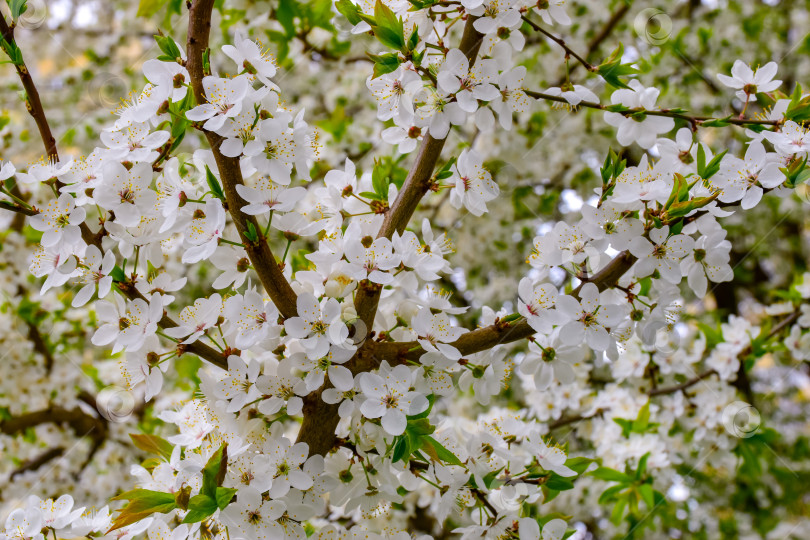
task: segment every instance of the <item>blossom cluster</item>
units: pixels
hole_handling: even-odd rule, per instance
[[[336,8],[358,34],[370,31],[390,52],[372,56],[375,67],[365,84],[376,100],[381,139],[406,155],[420,146],[412,172],[401,178],[381,159],[368,168],[348,156],[340,167],[318,170],[319,138],[302,109],[285,102],[278,63],[260,44],[239,34],[219,51],[182,50],[170,37],[158,37],[164,57],[143,63],[147,86],[116,111],[118,119],[100,134],[101,146],[82,159],[46,159],[23,170],[4,162],[0,175],[36,192],[53,191],[44,204],[31,207],[30,226],[41,234],[29,271],[43,282],[40,293],[74,284],[73,308],[92,303],[97,323],[90,342],[121,356],[123,377],[148,402],[165,392],[166,377],[185,354],[206,359],[195,396],[157,414],[171,436],[145,435],[134,443],[154,458],[129,468],[136,488],[119,495],[119,512],[73,510],[72,498],[30,499],[7,517],[2,538],[41,538],[56,535],[166,538],[411,538],[398,508],[426,508],[439,530],[448,522],[462,538],[562,539],[570,530],[555,506],[576,483],[607,481],[629,485],[652,512],[673,483],[646,474],[668,468],[688,451],[680,429],[688,429],[691,443],[729,448],[734,440],[721,416],[733,399],[742,363],[767,333],[744,317],[731,316],[711,336],[681,323],[686,304],[735,277],[725,220],[758,206],[766,195],[788,199],[805,180],[810,137],[796,110],[808,96],[777,94],[776,64],[754,70],[736,63],[731,76],[717,75],[747,107],[758,94],[768,104],[765,121],[708,120],[658,108],[659,90],[635,80],[617,82],[606,106],[588,87],[567,83],[540,93],[523,88],[528,69],[517,62],[525,43],[523,20],[530,14],[553,26],[572,24],[563,2],[476,2],[388,5],[340,1]],[[453,274],[451,237],[427,217],[407,229],[419,199],[446,199],[460,215],[483,216],[497,203],[501,191],[481,145],[472,144],[441,161],[442,145],[454,129],[509,130],[533,104],[531,98],[602,111],[620,146],[636,145],[646,152],[634,165],[611,150],[598,170],[602,181],[582,203],[577,218],[542,224],[530,232],[533,247],[512,300],[516,311],[483,306],[478,316],[439,290]],[[786,353],[799,362],[810,356],[810,274],[762,314],[782,318]],[[549,435],[565,409],[579,410],[606,449],[595,458],[574,455]],[[699,123],[743,132],[746,148],[718,151],[699,137]],[[612,379],[595,396],[588,392],[589,376],[604,367]],[[507,392],[519,392],[524,406],[511,411],[496,404]],[[178,150],[189,133],[210,145],[183,155]],[[464,22],[463,37],[450,27],[448,16]],[[197,269],[212,279],[194,289]],[[681,391],[700,382],[706,383],[691,398]],[[471,419],[458,413],[467,405],[481,412]]]

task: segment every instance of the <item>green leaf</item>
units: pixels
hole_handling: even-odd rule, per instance
[[[652,486],[649,484],[641,484],[638,489],[642,499],[651,511],[656,505]]]
[[[616,504],[613,509],[611,513],[610,520],[614,525],[618,526],[621,521],[626,506],[628,502],[626,498],[622,498],[617,500]]]
[[[294,0],[280,0],[278,8],[276,11],[276,17],[278,21],[284,29],[288,38],[293,38],[296,33],[294,22],[294,17],[297,15],[298,5]]]
[[[610,468],[604,467],[600,467],[589,473],[589,474],[599,479],[612,482],[629,483],[633,482],[633,478],[626,474]]]
[[[573,457],[566,460],[565,465],[579,474],[583,474],[587,468],[596,460],[582,456]]]
[[[216,499],[212,498],[205,494],[200,493],[189,500],[188,511],[182,523],[194,523],[203,521],[214,513],[218,508]]]
[[[426,418],[421,418],[414,420],[409,420],[406,428],[406,432],[419,436],[425,435],[429,435],[435,431],[435,426],[431,425],[429,420]]]
[[[375,166],[372,172],[372,185],[375,192],[381,200],[387,200],[388,188],[390,182],[386,172],[379,162],[375,162]]]
[[[636,479],[642,479],[646,472],[646,468],[647,462],[650,456],[649,452],[643,455],[640,459],[636,472]]]
[[[392,457],[392,462],[396,463],[402,460],[406,460],[410,455],[410,450],[408,442],[408,438],[405,436],[397,436],[394,443]]]
[[[11,12],[12,20],[17,21],[22,14],[24,14],[27,9],[27,0],[8,0],[8,4]]]
[[[666,222],[668,223],[673,219],[685,216],[695,210],[703,207],[709,204],[719,196],[720,192],[719,191],[709,197],[697,197],[691,200],[673,204],[665,213]]]
[[[419,39],[418,32],[418,27],[414,27],[414,29],[411,34],[408,40],[407,47],[408,50],[411,51],[415,50],[415,49],[418,44]]]
[[[235,488],[231,488],[219,486],[216,490],[216,503],[219,509],[223,510],[229,505],[238,490]]]
[[[553,472],[548,479],[545,484],[548,488],[553,490],[560,491],[570,490],[574,488],[573,481],[569,478],[563,477]]]
[[[252,221],[248,223],[248,227],[244,234],[248,241],[256,245],[259,241],[259,235]]]
[[[205,168],[206,172],[206,180],[211,191],[214,196],[219,199],[224,201],[225,199],[224,193],[220,184],[218,180],[211,171],[209,167],[206,164]]]
[[[383,201],[387,200],[387,197],[383,197],[376,193],[372,192],[360,192],[357,196],[361,197],[374,200]]]
[[[372,77],[376,78],[382,75],[395,71],[400,65],[400,59],[398,53],[385,53],[387,54],[378,55],[368,54],[374,63]]]
[[[603,77],[608,84],[618,88],[630,88],[622,79],[622,77],[639,73],[637,69],[628,64],[622,64],[621,59],[623,55],[623,45],[620,44],[603,63],[597,66],[597,73]]]
[[[433,438],[429,436],[426,436],[422,438],[426,441],[427,445],[423,445],[423,449],[426,446],[430,446],[434,450],[438,460],[455,465],[462,466],[463,464],[456,455],[451,452]]]
[[[810,96],[802,96],[802,90],[801,85],[797,84],[791,97],[791,100],[785,113],[785,119],[800,123],[804,123],[810,121]]]
[[[720,170],[720,164],[723,157],[727,152],[727,149],[722,152],[714,156],[710,162],[706,166],[702,172],[698,171],[698,173],[704,180],[709,178],[715,174]]]
[[[600,496],[598,500],[598,504],[604,504],[612,501],[616,499],[617,495],[628,488],[625,484],[617,484],[606,489]]]
[[[390,48],[397,49],[403,49],[405,45],[404,28],[402,20],[385,4],[381,0],[377,0],[375,5],[373,30],[375,35],[379,41]]]
[[[165,54],[158,56],[159,60],[172,62],[181,57],[181,53],[179,48],[175,41],[169,36],[155,35],[154,38],[159,48]]]
[[[633,423],[632,428],[633,432],[638,433],[644,433],[649,425],[650,414],[649,405],[649,400],[641,409],[637,418]]]
[[[116,265],[110,273],[110,275],[116,283],[126,282],[127,280],[126,276],[124,272],[120,267]]]
[[[177,508],[174,495],[162,492],[143,489],[134,489],[121,494],[111,500],[129,500],[128,504],[120,510],[118,514],[113,521],[111,527],[107,532],[113,531],[125,526],[139,521],[149,516],[154,513],[167,513]]]
[[[150,17],[156,13],[163,3],[163,0],[140,0],[137,11],[136,16],[141,17]]]
[[[720,119],[713,119],[702,122],[700,126],[707,127],[725,127],[731,124],[727,120],[731,119],[731,115],[730,115]]]
[[[221,486],[227,472],[227,443],[224,443],[209,459],[203,470],[203,483],[200,493],[206,495],[216,503],[217,494],[216,493],[216,487]]]
[[[363,19],[360,14],[362,13],[359,7],[354,4],[349,0],[338,0],[335,5],[339,13],[341,13],[352,25],[356,25],[363,21]]]
[[[168,461],[170,459],[174,448],[172,444],[158,436],[147,434],[130,434],[130,437],[136,447],[146,452],[159,455]]]

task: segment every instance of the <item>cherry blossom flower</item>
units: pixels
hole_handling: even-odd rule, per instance
[[[424,395],[409,390],[412,384],[413,373],[407,366],[399,365],[391,369],[384,377],[374,373],[364,373],[360,379],[360,384],[365,400],[359,407],[364,417],[373,419],[380,418],[383,429],[391,436],[401,435],[405,430],[407,422],[406,416],[418,414],[427,408],[428,402]]]
[[[223,234],[225,225],[225,212],[219,199],[209,199],[203,208],[197,208],[194,212],[192,219],[186,229],[186,241],[190,246],[183,255],[182,259],[184,263],[192,263],[207,259],[214,253]]]
[[[331,344],[344,346],[349,334],[349,330],[341,319],[341,307],[334,298],[325,298],[320,302],[312,295],[304,292],[297,297],[297,310],[298,316],[289,318],[284,323],[284,327],[288,334],[301,340],[300,342],[310,360],[316,360],[325,356],[328,352]]]
[[[189,344],[198,340],[207,330],[216,326],[223,309],[223,304],[221,296],[216,293],[207,298],[200,298],[196,300],[192,306],[186,306],[179,314],[180,323],[178,327],[164,329],[167,336],[183,339],[182,344]]]
[[[249,74],[254,75],[265,85],[272,88],[278,88],[269,80],[277,73],[277,66],[275,60],[269,53],[262,51],[261,46],[252,40],[244,38],[239,32],[234,38],[233,45],[226,44],[222,48],[223,53],[233,59],[239,68],[244,70]]]
[[[83,306],[92,298],[93,294],[97,292],[98,298],[103,298],[110,292],[113,280],[111,273],[115,266],[115,255],[113,251],[105,252],[102,258],[101,252],[94,244],[87,247],[83,262],[82,275],[81,280],[86,283],[76,294],[73,299],[71,305],[75,307]]]
[[[306,194],[305,188],[301,187],[289,188],[283,185],[275,183],[266,175],[258,180],[256,187],[241,185],[236,186],[237,192],[248,204],[242,207],[242,211],[249,215],[260,215],[271,211],[286,212],[292,210],[295,206]]]
[[[779,170],[779,166],[774,159],[768,159],[774,154],[768,155],[761,141],[751,141],[743,160],[732,156],[725,157],[722,162],[720,171],[715,182],[720,191],[719,200],[723,202],[740,202],[743,209],[750,209],[757,205],[761,199],[764,192],[763,188],[772,189],[782,184],[785,179],[784,174]]]
[[[620,321],[622,316],[622,310],[620,306],[604,302],[596,286],[592,283],[585,283],[580,290],[580,302],[568,295],[562,295],[557,298],[556,309],[571,320],[561,327],[560,332],[561,341],[567,345],[577,345],[584,341],[595,350],[604,351],[610,346],[611,340],[608,330]]]
[[[484,168],[481,156],[476,152],[470,149],[465,149],[459,156],[457,161],[452,168],[453,175],[451,179],[456,181],[450,196],[450,203],[456,208],[464,207],[473,215],[480,216],[487,211],[486,203],[496,198],[499,193],[498,185],[493,181],[490,173]]]
[[[654,144],[658,134],[670,131],[675,126],[673,118],[662,116],[646,115],[629,117],[615,112],[605,112],[605,120],[608,124],[617,128],[617,141],[626,147],[635,142],[645,149],[650,148]],[[655,110],[655,104],[660,92],[657,88],[647,88],[636,80],[630,80],[628,89],[618,89],[611,96],[611,104],[620,104],[629,108],[640,108],[648,110]]]
[[[155,293],[148,301],[140,298],[127,302],[119,296],[114,296],[113,302],[107,301],[99,302],[97,309],[99,319],[102,323],[96,331],[91,340],[94,345],[102,345],[113,344],[113,352],[118,352],[122,350],[135,351],[141,347],[148,336],[155,334],[158,322],[162,317],[162,304],[159,294]]]
[[[207,103],[200,104],[186,113],[188,119],[195,122],[205,121],[202,128],[212,131],[219,129],[225,122],[226,118],[230,118],[239,114],[242,108],[242,102],[248,91],[249,81],[247,76],[239,76],[229,79],[207,76],[202,81]]]
[[[217,383],[214,393],[217,398],[228,400],[227,412],[237,412],[260,397],[260,393],[254,384],[259,374],[260,364],[254,360],[245,361],[241,357],[232,354],[228,358],[228,375]]]
[[[152,172],[151,165],[147,163],[138,163],[129,170],[115,160],[104,165],[104,189],[100,190],[94,196],[96,204],[115,213],[115,222],[126,227],[133,227],[140,223],[142,216],[147,215],[153,211],[157,202],[157,197],[154,191],[149,188],[152,182]]]
[[[640,260],[635,265],[635,274],[638,278],[650,275],[656,270],[660,272],[662,278],[671,283],[676,284],[682,279],[679,264],[694,246],[694,239],[684,234],[669,235],[670,227],[666,225],[658,229],[652,229],[649,233],[649,240],[641,236],[635,238],[630,242],[629,251]]]
[[[777,71],[777,66],[776,62],[770,62],[759,68],[753,70],[741,60],[736,60],[732,68],[730,77],[723,74],[718,74],[717,77],[724,85],[737,90],[736,95],[741,101],[747,101],[751,95],[758,93],[767,93],[777,89],[781,84],[781,80],[772,80]]]
[[[31,218],[30,223],[33,228],[44,233],[40,241],[44,247],[50,247],[62,242],[73,245],[81,241],[81,232],[79,226],[85,219],[86,215],[84,208],[76,207],[73,197],[68,194],[62,194],[57,200],[49,202],[47,206]]]
[[[237,502],[230,504],[222,514],[222,519],[235,528],[233,536],[247,539],[268,540],[283,538],[285,534],[282,526],[277,520],[282,517],[286,508],[284,502],[279,500],[272,500],[264,501],[258,491],[250,487],[246,487],[239,490],[239,496]]]
[[[485,101],[490,101],[498,98],[498,89],[492,84],[496,79],[497,71],[492,61],[482,60],[471,67],[468,58],[458,49],[452,49],[447,52],[444,62],[439,70],[437,77],[439,88],[449,94],[454,94],[460,108],[464,111],[470,113],[475,112],[478,108],[478,100]]]
[[[426,351],[437,352],[452,360],[458,360],[462,354],[451,344],[468,330],[453,325],[448,315],[442,312],[433,315],[429,309],[423,308],[416,315],[411,322],[412,327],[417,336],[418,341]]]
[[[227,299],[224,304],[225,314],[231,325],[231,332],[235,335],[234,342],[236,347],[242,349],[248,349],[259,343],[276,338],[280,333],[281,327],[278,323],[278,310],[272,301],[266,300],[254,289],[249,289],[242,295],[235,295]]]

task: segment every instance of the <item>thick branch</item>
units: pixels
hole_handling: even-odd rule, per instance
[[[227,208],[239,233],[240,238],[265,290],[278,308],[284,318],[292,317],[297,315],[296,295],[282,271],[265,239],[261,237],[254,243],[246,237],[250,224],[259,235],[261,229],[255,217],[244,214],[240,209],[246,204],[236,191],[236,186],[243,183],[239,159],[226,157],[220,152],[219,147],[223,139],[215,133],[205,130],[205,134],[216,161],[227,203]],[[198,104],[205,102],[205,96],[202,82],[204,76],[203,55],[208,47],[212,12],[214,0],[195,0],[189,9],[189,24],[187,48],[188,59],[187,66],[193,91]]]
[[[521,317],[513,322],[496,322],[495,324],[472,331],[461,336],[453,345],[465,356],[493,348],[497,345],[509,343],[530,337],[535,332],[525,319]],[[410,342],[383,342],[375,343],[373,354],[366,360],[378,364],[385,359],[390,363],[403,363],[407,361],[417,361],[424,352],[417,341]],[[625,250],[611,260],[605,267],[587,281],[595,284],[600,291],[612,287],[633,265],[638,259]],[[578,296],[581,285],[572,292],[573,296]],[[375,365],[371,365],[366,368],[371,369]]]
[[[36,121],[46,152],[51,159],[58,160],[58,155],[55,138],[53,136],[36,87],[25,64],[15,65],[27,96],[26,105],[29,112]],[[185,350],[224,369],[227,369],[227,360],[223,354],[200,342],[187,345]],[[97,234],[92,232],[83,222],[80,226],[83,240],[90,245],[94,245],[101,249],[101,236],[103,229]],[[7,210],[28,216],[37,214],[37,210],[25,208],[7,201],[0,201],[0,209]],[[10,44],[14,44],[13,30],[8,25],[4,18],[0,15],[0,32],[5,40]],[[144,298],[134,287],[121,287],[122,292],[131,299]],[[168,316],[164,316],[159,323],[162,328],[169,328],[176,327],[177,323]],[[210,12],[213,2],[208,2],[208,27],[210,27]],[[198,52],[200,74],[202,69],[201,58],[203,47]],[[56,187],[59,189],[64,185],[57,179]],[[205,28],[205,44],[208,39],[208,28]],[[239,173],[238,162],[235,170]],[[286,283],[279,269],[282,280]],[[278,269],[277,265],[273,264],[274,268]]]
[[[103,419],[94,417],[86,413],[79,408],[67,409],[57,406],[52,407],[10,418],[0,423],[0,432],[9,435],[15,435],[29,428],[48,423],[65,424],[71,428],[78,437],[90,436],[94,439],[105,438],[107,433],[106,423]]]
[[[430,181],[446,140],[437,140],[428,134],[422,142],[416,160],[412,166],[400,192],[386,216],[377,237],[391,238],[395,232],[402,233],[416,210],[421,200],[430,188]],[[309,446],[310,454],[324,455],[331,450],[335,442],[334,432],[339,420],[338,405],[325,403],[321,396],[325,386],[304,398],[303,420],[298,437],[298,442],[306,442]],[[362,282],[355,299],[355,307],[359,318],[370,332],[373,327],[381,291],[381,287]],[[471,64],[475,63],[483,38],[473,27],[475,17],[468,17],[459,47]],[[355,375],[373,368],[379,363],[375,358],[375,343],[368,339],[360,348],[355,356],[346,365]]]
[[[445,143],[446,139],[436,140],[428,133],[421,144],[416,160],[412,166],[402,188],[392,206],[385,215],[386,216],[377,237],[391,238],[395,232],[402,234],[423,197],[429,190],[433,173]],[[369,330],[373,329],[373,324],[381,291],[380,287],[361,287],[354,302],[358,316]],[[459,47],[460,51],[465,54],[471,65],[475,62],[484,37],[473,28],[475,17],[469,17],[466,23]]]
[[[9,480],[13,480],[17,476],[26,472],[36,470],[52,460],[62,456],[66,450],[62,447],[55,447],[47,450],[34,458],[25,461],[10,474]]]
[[[54,358],[45,340],[39,331],[36,325],[30,322],[26,321],[28,328],[28,334],[29,338],[33,344],[35,351],[42,355],[45,361],[45,367],[47,372],[50,373],[54,364]]]

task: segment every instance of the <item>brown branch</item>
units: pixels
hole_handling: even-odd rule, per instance
[[[30,322],[26,321],[26,325],[28,326],[28,336],[34,346],[34,350],[43,356],[45,363],[46,372],[50,373],[54,364],[54,358],[47,344],[38,329],[36,325]]]
[[[35,121],[48,157],[55,162],[59,160],[56,141],[52,133],[36,86],[25,63],[21,62],[14,64],[26,94],[26,108]],[[4,39],[10,46],[19,48],[15,41],[13,28],[9,27],[4,16],[0,15],[0,33]],[[80,226],[83,239],[92,238],[96,236],[83,221]],[[56,189],[58,190],[64,185],[56,178]],[[3,209],[15,210],[3,204]],[[102,227],[100,235],[105,231]]]
[[[27,95],[26,105],[29,112],[35,120],[48,156],[52,159],[58,160],[58,151],[36,87],[27,68],[24,63],[15,66]],[[196,342],[185,347],[184,351],[192,353],[222,368],[227,369],[227,359],[223,354],[200,342]],[[89,245],[94,245],[101,249],[101,240],[106,231],[102,228],[98,233],[94,233],[83,222],[80,226],[83,240]],[[207,27],[204,28],[205,46],[195,48],[197,63],[189,62],[200,70],[196,73],[201,74],[202,66],[201,54],[207,45],[210,22],[210,12],[213,2],[209,1]],[[24,208],[6,201],[0,201],[0,208],[29,216],[37,214],[37,210]],[[15,46],[13,30],[1,15],[0,17],[0,32],[7,42]],[[130,299],[145,298],[133,287],[121,287],[121,291]],[[170,317],[164,316],[159,323],[162,328],[169,328],[179,326]],[[254,265],[261,278],[269,273],[260,269],[254,260]],[[277,265],[272,264],[284,283],[289,287]],[[57,178],[56,183],[57,191],[64,185]],[[242,180],[237,160],[235,171]],[[292,305],[295,306],[294,295],[290,287],[289,291],[293,296]],[[198,81],[201,91],[201,75]],[[215,150],[215,155],[222,155]],[[197,34],[202,34],[202,28]],[[273,274],[271,267],[269,274]]]
[[[6,210],[17,213],[24,216],[32,216],[38,214],[36,210],[24,207],[15,203],[10,202],[6,201],[0,201],[0,209]]]
[[[597,51],[598,51],[601,45],[611,34],[629,10],[631,3],[622,3],[617,10],[612,13],[611,16],[601,29],[592,39],[589,43],[585,57],[589,62]],[[568,71],[568,75],[576,70],[582,64],[576,63],[569,67]],[[567,77],[562,77],[554,86],[560,86],[567,81]]]
[[[631,117],[635,115],[660,116],[684,120],[695,126],[711,121],[721,121],[729,124],[741,126],[753,125],[776,126],[781,124],[782,120],[767,120],[739,118],[732,117],[726,118],[717,118],[705,116],[691,116],[672,109],[650,110],[639,108],[632,108],[614,111],[610,111],[609,106],[593,102],[583,101],[571,108],[583,107],[610,112],[615,112],[627,117]],[[524,90],[525,94],[533,98],[562,103],[570,106],[569,102],[563,97],[530,90]]]
[[[714,369],[710,369],[680,384],[667,387],[661,387],[652,389],[648,392],[650,396],[654,396],[671,393],[687,389],[701,381],[717,373]],[[800,309],[796,309],[789,315],[776,324],[763,339],[766,341],[779,334],[787,327],[799,318],[801,313]],[[754,347],[750,344],[738,353],[737,357],[741,364],[748,355],[752,353]]]
[[[65,424],[79,437],[88,436],[95,440],[104,440],[108,432],[106,421],[101,418],[94,417],[86,413],[79,408],[68,409],[58,406],[52,406],[45,409],[10,418],[0,423],[0,432],[9,435],[15,435],[25,430],[42,424],[51,423],[60,425]]]
[[[581,421],[588,420],[600,417],[606,412],[600,409],[588,416],[586,416],[581,413],[567,417],[563,417],[555,421],[548,424],[549,432],[571,424],[577,423]]]
[[[556,43],[562,48],[563,48],[566,54],[566,58],[570,56],[574,58],[590,72],[594,72],[597,68],[591,64],[567,45],[565,41],[561,38],[552,34],[525,16],[521,16],[524,22],[525,22],[536,31],[542,34]]]
[[[521,317],[510,322],[499,321],[492,325],[469,332],[463,335],[452,344],[465,356],[490,349],[497,345],[509,343],[530,337],[535,332],[525,318]],[[381,342],[375,343],[373,353],[365,360],[374,364],[365,366],[367,371],[384,360],[390,363],[403,363],[409,361],[417,361],[424,352],[417,341],[409,342]],[[600,291],[614,286],[618,281],[633,265],[637,259],[626,250],[611,260],[605,267],[583,283],[588,282],[594,283]],[[582,285],[572,291],[573,296],[578,296]]]
[[[395,232],[402,234],[423,197],[430,189],[432,175],[447,139],[436,140],[428,133],[421,145],[417,157],[408,174],[402,188],[392,206],[387,212],[383,223],[378,234],[378,238],[391,238]],[[373,328],[373,324],[381,291],[379,287],[361,287],[355,300],[355,310],[369,331]],[[459,47],[460,51],[465,54],[470,64],[474,64],[484,37],[473,28],[475,17],[468,17]]]
[[[714,369],[710,369],[680,384],[667,387],[660,387],[650,390],[648,393],[651,397],[660,395],[669,394],[687,389],[701,381],[717,373]]]
[[[241,241],[265,290],[278,308],[283,317],[288,318],[297,315],[296,295],[283,273],[265,238],[259,237],[255,243],[248,239],[246,235],[252,225],[257,234],[261,234],[261,229],[255,217],[244,214],[240,208],[246,204],[236,191],[236,186],[243,183],[243,179],[239,159],[224,156],[219,149],[223,138],[215,133],[206,131],[204,132],[214,156],[223,186],[228,209],[239,233]],[[203,54],[208,48],[212,11],[215,0],[194,0],[189,9],[189,22],[187,48],[188,59],[186,66],[188,70],[194,95],[199,105],[205,101],[205,96],[202,82],[204,77]]]
[[[392,206],[387,212],[380,230],[377,238],[391,238],[395,232],[402,233],[431,185],[431,178],[445,143],[445,139],[437,140],[428,134],[422,142],[416,160],[410,170],[402,188]],[[336,440],[334,432],[339,420],[337,404],[326,404],[320,395],[327,386],[325,384],[321,389],[304,397],[303,418],[297,441],[308,443],[310,454],[324,455],[332,449]],[[355,300],[355,308],[358,316],[370,333],[372,331],[382,288],[368,282],[361,282]],[[466,22],[459,47],[468,59],[470,64],[474,64],[484,37],[473,28],[475,17],[469,16]],[[373,368],[380,364],[375,357],[375,343],[368,339],[346,365],[354,375]]]
[[[38,91],[27,67],[24,63],[14,64],[26,94],[26,108],[36,122],[39,132],[46,149],[47,155],[54,160],[58,160],[58,155],[56,145],[56,141],[53,136],[40,99]],[[13,29],[9,27],[4,16],[0,15],[0,32],[7,43],[12,46],[17,46],[14,37]]]
[[[207,361],[223,369],[227,369],[227,356],[223,353],[207,345],[200,340],[198,340],[190,344],[177,346],[178,355],[188,352],[194,354]],[[118,283],[117,285],[120,291],[130,299],[141,299],[148,302],[148,299],[130,283]],[[165,313],[159,322],[159,326],[164,329],[176,327],[179,325]]]
[[[65,453],[65,447],[55,447],[49,449],[37,456],[24,462],[18,467],[12,471],[8,480],[12,480],[17,476],[29,471],[33,471],[38,469],[50,461],[60,457]]]

